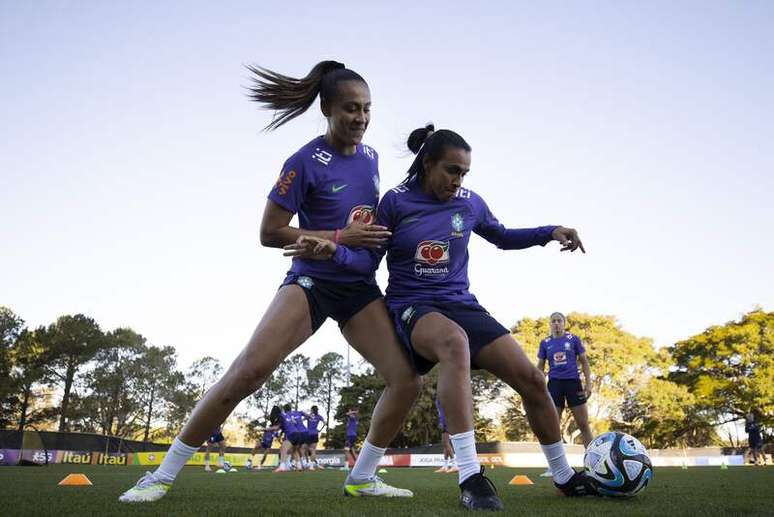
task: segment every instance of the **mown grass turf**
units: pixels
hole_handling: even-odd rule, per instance
[[[345,473],[333,470],[297,473],[250,472],[245,470],[225,475],[204,472],[202,468],[186,467],[169,493],[157,503],[134,505],[120,504],[116,498],[142,475],[143,467],[54,465],[47,467],[0,467],[0,516],[28,515],[85,516],[101,515],[336,515],[398,516],[407,515],[467,515],[458,506],[457,474],[435,474],[432,469],[390,469],[383,477],[388,483],[412,489],[416,495],[413,499],[344,498],[341,488]],[[497,468],[488,472],[504,502],[507,515],[544,515],[553,517],[611,515],[673,516],[678,515],[774,515],[774,467],[732,467],[725,471],[715,467],[699,467],[686,470],[675,468],[657,468],[652,485],[635,498],[624,500],[588,498],[570,499],[558,497],[549,479],[538,477],[542,470]],[[56,484],[67,474],[75,472],[85,473],[94,485],[85,487],[61,487]],[[507,483],[516,473],[529,475],[535,484],[531,486],[511,486]]]

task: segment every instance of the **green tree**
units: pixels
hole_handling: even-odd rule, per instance
[[[370,426],[371,415],[378,399],[384,388],[384,381],[371,369],[367,369],[363,374],[352,374],[350,386],[341,387],[339,403],[334,418],[342,424],[331,427],[326,436],[326,447],[343,447],[345,435],[346,412],[355,407],[359,412],[358,435],[361,436]]]
[[[71,393],[78,373],[95,355],[99,349],[103,346],[104,336],[96,322],[92,319],[81,314],[77,314],[73,316],[67,315],[59,318],[41,333],[41,340],[46,350],[46,362],[49,367],[53,383],[61,387],[63,393],[59,412],[60,416],[58,430],[63,433],[68,430],[68,419]]]
[[[163,417],[169,403],[174,400],[174,394],[180,386],[184,386],[184,379],[182,373],[176,370],[176,356],[175,349],[169,346],[163,347],[150,346],[145,349],[143,354],[135,360],[134,368],[139,374],[136,381],[136,391],[142,408],[144,424],[143,441],[147,442],[150,438],[151,426],[153,422]]]
[[[16,421],[18,430],[23,431],[28,424],[37,424],[47,416],[43,411],[34,409],[41,396],[41,391],[47,380],[47,370],[45,362],[44,349],[38,338],[42,328],[35,331],[23,330],[13,345],[10,354],[13,369],[8,380],[14,390],[13,397],[13,407],[18,417]]]
[[[774,313],[756,309],[744,315],[738,320],[710,327],[700,334],[679,342],[669,349],[676,366],[668,378],[681,385],[686,386],[694,397],[699,408],[709,416],[715,425],[741,418],[750,411],[756,410],[761,416],[760,421],[765,425],[774,425]]]
[[[507,399],[506,408],[500,420],[506,439],[512,441],[534,441],[535,437],[528,422],[521,398],[516,393]]]
[[[166,401],[164,415],[167,424],[166,429],[166,437],[177,435],[198,402],[212,385],[220,378],[223,368],[218,360],[210,356],[206,356],[193,362],[186,371],[184,376],[177,376],[177,381],[173,390],[166,394]]]
[[[14,360],[12,350],[24,328],[24,321],[9,308],[4,306],[0,306],[0,428],[11,424],[14,419],[13,415],[17,410],[18,400],[16,396],[17,388],[15,380],[12,375]]]
[[[330,416],[333,409],[337,393],[344,381],[344,357],[335,352],[329,352],[319,357],[313,368],[308,371],[307,378],[307,393],[308,397],[322,406],[325,412],[325,427],[327,431],[330,422]]]
[[[83,377],[84,396],[79,397],[79,426],[85,430],[99,429],[103,435],[128,436],[137,429],[140,405],[135,388],[140,375],[136,367],[137,361],[145,352],[145,338],[128,328],[118,328],[104,335],[103,344],[94,356],[90,369]]]
[[[187,380],[193,385],[196,395],[195,401],[200,400],[211,386],[218,381],[222,374],[223,368],[220,362],[216,359],[210,356],[206,356],[198,360],[194,361],[187,371],[186,376]]]
[[[694,443],[693,439],[697,433],[691,433],[692,429],[703,428],[705,434],[714,433],[712,424],[702,417],[696,406],[696,399],[685,386],[661,378],[651,378],[647,383],[625,400],[621,413],[624,422],[613,422],[613,428],[624,431],[636,436],[651,448],[663,448],[677,446],[702,446],[708,443]]]
[[[307,373],[310,367],[310,359],[306,356],[300,353],[296,353],[284,361],[287,363],[289,376],[287,377],[288,381],[289,393],[292,398],[293,409],[297,410],[304,394],[308,392],[307,382]]]

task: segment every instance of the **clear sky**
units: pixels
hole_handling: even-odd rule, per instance
[[[774,3],[767,1],[721,2],[425,2],[1,2],[0,11],[0,299],[33,326],[52,322],[58,315],[81,312],[93,317],[106,329],[129,325],[155,344],[176,346],[183,366],[208,353],[228,363],[242,347],[278,287],[289,264],[280,251],[259,246],[258,227],[266,196],[285,158],[326,128],[318,107],[270,135],[260,131],[271,116],[245,100],[246,64],[254,63],[300,77],[322,58],[342,61],[369,80],[373,101],[372,121],[365,140],[379,151],[383,190],[400,182],[409,164],[402,143],[410,131],[430,120],[463,135],[473,147],[473,163],[465,184],[483,196],[498,219],[513,228],[555,223],[578,228],[587,247],[587,256],[560,254],[557,245],[504,253],[476,236],[471,240],[471,291],[505,326],[556,310],[614,314],[627,330],[664,346],[739,316],[757,304],[774,310],[774,245],[769,233],[774,221]],[[346,349],[335,324],[330,322],[300,350],[313,357]]]

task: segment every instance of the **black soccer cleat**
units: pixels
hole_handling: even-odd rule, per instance
[[[461,506],[470,510],[480,510],[499,511],[504,509],[502,502],[498,496],[494,485],[488,477],[484,476],[484,467],[482,466],[480,472],[466,479],[460,486],[461,491],[460,502]]]
[[[597,496],[601,495],[596,488],[592,478],[582,471],[580,472],[576,471],[570,479],[565,483],[561,485],[555,482],[554,483],[561,493],[568,497]]]

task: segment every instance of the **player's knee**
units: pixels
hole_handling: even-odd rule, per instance
[[[533,366],[525,380],[523,397],[526,398],[537,401],[549,397],[544,375],[541,371],[534,367]]]
[[[458,365],[465,368],[469,367],[470,361],[469,357],[470,353],[466,336],[458,332],[452,332],[442,337],[440,337],[434,347],[440,362],[450,364]]]
[[[231,396],[243,398],[253,393],[263,384],[270,373],[268,369],[260,366],[243,364],[234,370],[231,384],[232,388]]]

